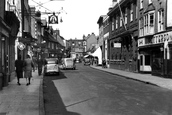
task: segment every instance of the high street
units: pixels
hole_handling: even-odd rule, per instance
[[[131,79],[127,79],[124,77],[119,76],[95,69],[94,69],[89,66],[83,66],[83,64],[77,64],[77,70],[63,70],[60,76],[51,76],[44,77],[44,95],[45,109],[46,115],[58,114],[61,115],[172,115],[172,91],[166,88],[160,87]]]

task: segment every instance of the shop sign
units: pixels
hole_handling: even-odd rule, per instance
[[[121,48],[121,43],[114,43],[114,48]]]
[[[19,42],[17,47],[21,50],[23,50],[25,47],[25,45],[21,42]]]
[[[172,31],[168,32],[167,32],[155,35],[154,36],[152,40],[152,44],[156,44],[163,43],[167,41],[168,42],[172,41]]]
[[[138,39],[138,48],[140,46],[144,46],[145,44],[145,38],[141,38],[143,39]]]

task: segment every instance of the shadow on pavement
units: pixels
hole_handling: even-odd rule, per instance
[[[52,75],[47,75],[43,77],[45,78],[52,78],[56,80],[61,79],[66,79],[67,78],[61,71],[59,75],[54,75],[56,74]]]
[[[62,73],[61,72],[59,76],[47,76],[43,78],[43,93],[44,101],[45,115],[81,115],[78,113],[68,111],[67,110],[58,91],[57,90],[53,82],[53,80],[64,79],[67,77]]]

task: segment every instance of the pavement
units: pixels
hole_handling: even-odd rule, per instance
[[[43,76],[38,76],[37,71],[37,70],[31,74],[33,75],[33,76],[31,80],[31,84],[28,86],[26,86],[26,80],[25,78],[21,78],[20,80],[21,86],[17,85],[17,78],[13,79],[10,83],[9,81],[9,85],[0,90],[0,115],[45,115],[43,99],[43,93],[42,86]]]
[[[107,72],[113,74],[118,75],[122,77],[126,77],[124,78],[135,80],[146,83],[147,84],[155,85],[163,88],[168,88],[166,89],[172,90],[172,79],[168,78],[166,78],[150,75],[152,74],[145,74],[130,72],[125,71],[121,70],[114,69],[108,68],[102,68],[102,66],[96,66],[92,65],[89,67],[93,67],[92,68]]]

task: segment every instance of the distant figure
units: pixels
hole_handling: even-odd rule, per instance
[[[38,75],[41,75],[42,73],[42,68],[44,64],[44,62],[39,54],[37,62],[38,66]]]
[[[30,85],[30,81],[32,76],[32,67],[34,71],[34,64],[32,60],[29,55],[27,55],[25,60],[24,63],[25,67],[24,74],[25,79],[26,77],[26,82],[27,84],[25,85]]]
[[[33,60],[35,70],[37,70],[37,66],[38,66],[37,62],[37,58],[35,57],[34,56],[32,60]]]
[[[15,68],[17,79],[17,80],[18,85],[22,85],[20,83],[20,78],[23,78],[23,70],[24,62],[25,61],[21,60],[21,55],[19,55],[17,60],[15,62],[15,66],[16,70]]]

